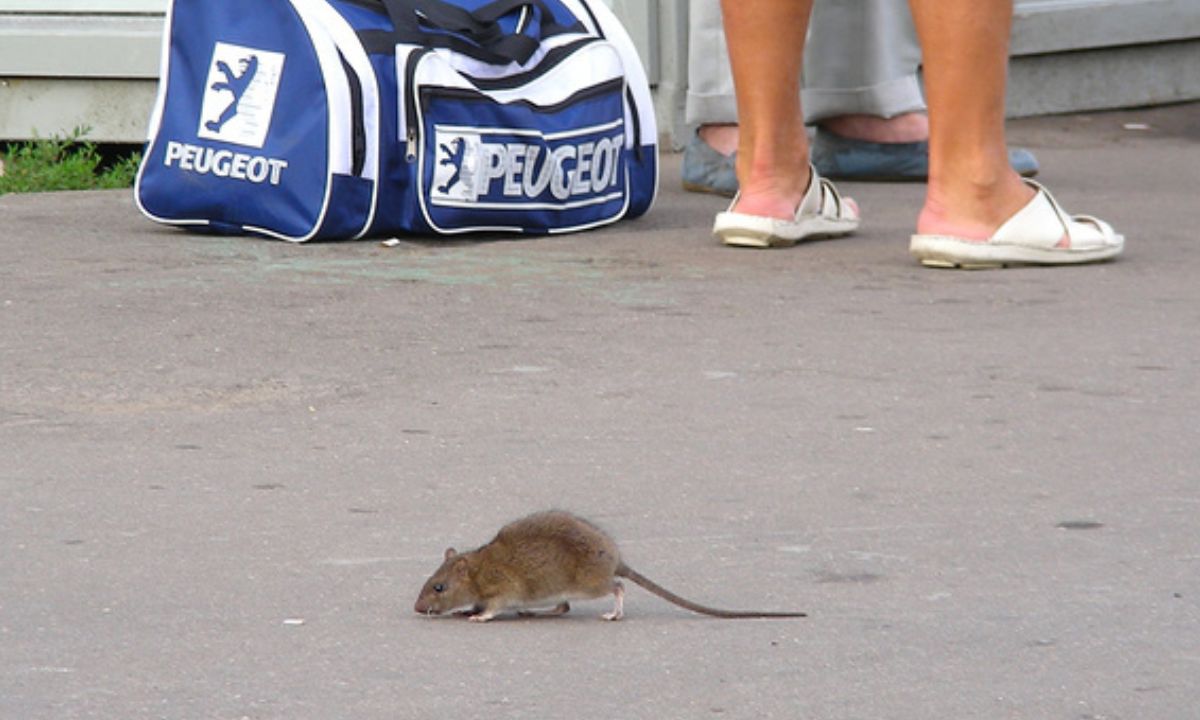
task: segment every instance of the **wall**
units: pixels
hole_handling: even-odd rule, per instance
[[[143,138],[157,74],[163,0],[0,0],[0,138],[13,139],[66,133],[79,124],[93,127],[91,138],[100,141],[138,142]],[[1200,98],[1200,0],[1016,0],[1008,114],[1018,116],[1175,102]],[[606,0],[624,20],[642,51],[655,90],[661,129],[677,143],[687,135],[682,121],[686,82],[688,0]]]

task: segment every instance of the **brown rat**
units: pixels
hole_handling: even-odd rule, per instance
[[[485,622],[504,611],[555,606],[550,614],[566,614],[571,600],[593,599],[612,594],[616,600],[613,611],[602,616],[608,620],[619,620],[623,615],[624,586],[617,578],[626,578],[664,599],[694,612],[722,618],[765,618],[806,617],[802,612],[731,611],[704,606],[682,598],[654,583],[625,564],[613,539],[589,521],[563,511],[547,511],[530,515],[505,525],[491,542],[477,549],[460,554],[452,548],[445,551],[444,562],[424,584],[413,610],[434,616],[463,610],[472,621]]]

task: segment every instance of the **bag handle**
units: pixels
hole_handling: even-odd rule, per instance
[[[396,40],[444,46],[493,63],[515,62],[524,65],[538,49],[552,15],[541,0],[498,0],[471,11],[441,0],[381,0],[393,24]],[[519,22],[515,33],[506,33],[498,22],[501,17],[518,10],[531,20],[535,9],[541,12],[538,37],[522,34],[522,28],[528,24],[529,19]],[[428,32],[427,26],[442,31],[446,34]]]

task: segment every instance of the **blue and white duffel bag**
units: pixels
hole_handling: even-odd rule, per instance
[[[155,221],[214,232],[258,234],[296,242],[405,234],[433,235],[475,232],[562,233],[597,227],[647,212],[657,191],[657,132],[647,79],[629,37],[611,11],[598,0],[173,0],[168,15],[159,93],[134,194],[141,210]]]

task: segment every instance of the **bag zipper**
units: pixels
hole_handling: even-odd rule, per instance
[[[420,139],[418,130],[419,122],[416,93],[413,91],[417,66],[420,60],[426,55],[432,52],[428,47],[412,51],[406,60],[405,73],[405,93],[406,97],[405,110],[407,132],[405,157],[407,162],[412,163],[417,160],[417,153],[418,143]]]
[[[357,177],[361,177],[365,165],[367,140],[365,126],[365,116],[362,81],[339,48],[338,55],[347,78],[350,95],[351,107],[351,174]]]
[[[536,105],[526,100],[514,100],[509,104],[532,106],[541,111],[553,112],[570,107],[582,100],[592,97],[609,93],[618,88],[624,88],[624,81],[618,77],[598,84],[584,88],[554,104]],[[471,100],[486,98],[485,94],[473,89],[463,88],[440,87],[428,89],[427,94],[445,98],[460,98]]]
[[[625,91],[625,104],[629,109],[633,126],[630,130],[630,136],[632,140],[635,157],[640,163],[643,159],[643,152],[641,140],[641,123],[636,100],[631,89],[626,84]]]

